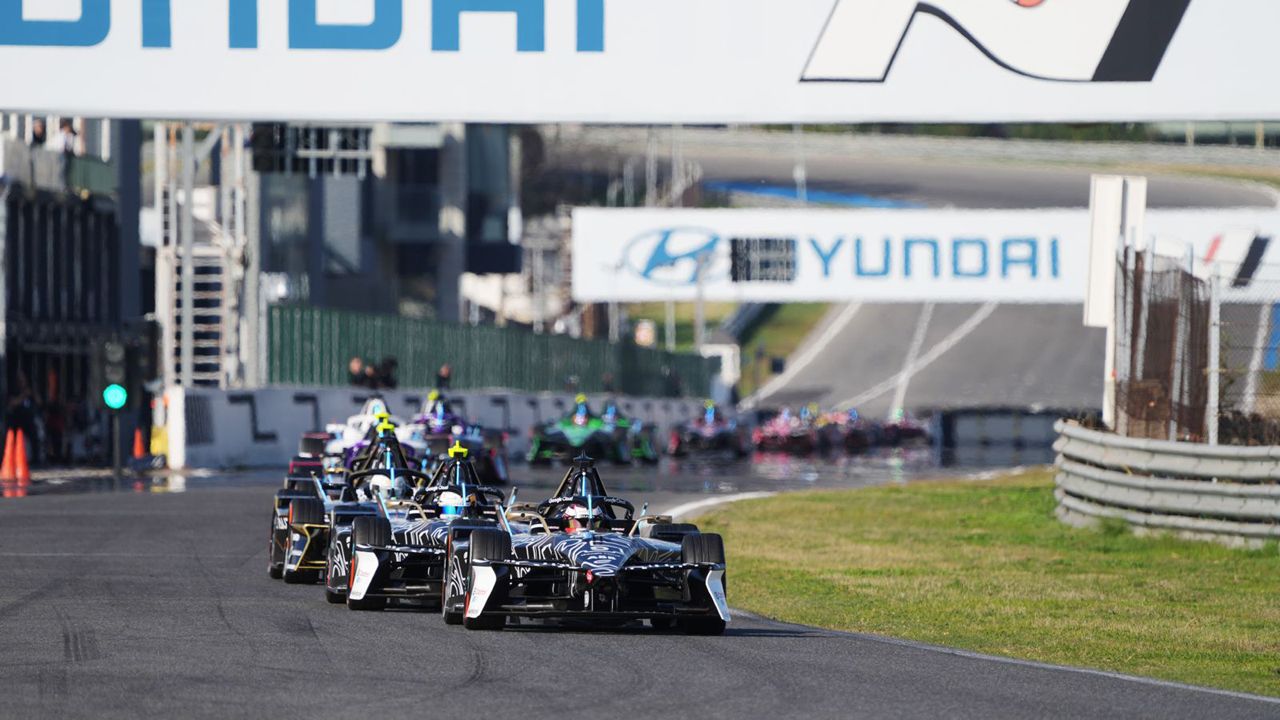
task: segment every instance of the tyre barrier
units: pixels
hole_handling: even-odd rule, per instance
[[[1055,426],[1060,438],[1055,442],[1057,516],[1064,522],[1078,526],[1095,524],[1104,520],[1121,520],[1140,533],[1168,533],[1189,539],[1210,540],[1236,546],[1256,547],[1280,537],[1280,447],[1247,448],[1135,439],[1087,429],[1062,420]]]

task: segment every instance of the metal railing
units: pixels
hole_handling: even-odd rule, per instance
[[[1280,538],[1280,447],[1229,447],[1129,438],[1084,428],[1072,423],[1060,422],[1055,426],[1060,435],[1055,447],[1057,454],[1056,492],[1059,518],[1071,524],[1089,524],[1108,519],[1123,521],[1142,531],[1171,533],[1185,537],[1254,546]]]
[[[291,306],[272,306],[268,319],[268,374],[271,384],[339,386],[348,385],[348,362],[355,357],[374,362],[393,357],[398,363],[396,378],[401,387],[432,387],[438,370],[445,362],[452,366],[454,388],[505,388],[513,390],[602,392],[608,389],[628,395],[663,397],[708,396],[712,376],[719,372],[718,360],[640,348],[633,345],[533,333],[524,329],[462,325],[389,316]]]

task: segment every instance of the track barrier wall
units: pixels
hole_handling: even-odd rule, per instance
[[[572,381],[581,392],[602,392],[610,375],[617,393],[634,396],[709,396],[712,377],[719,373],[719,360],[643,348],[629,344],[534,333],[525,329],[461,325],[435,321],[283,305],[270,307],[268,324],[269,342],[268,381],[274,385],[347,386],[349,360],[355,356],[374,362],[393,356],[399,363],[398,382],[403,387],[431,387],[438,369],[447,362],[453,369],[453,387],[464,389],[500,387],[529,392],[565,387]]]
[[[327,423],[339,422],[356,413],[373,392],[356,388],[294,386],[241,391],[171,388],[167,391],[168,415],[169,466],[174,469],[189,467],[212,468],[283,467],[296,452],[302,433],[323,430]],[[471,422],[510,433],[508,448],[513,455],[523,454],[529,447],[529,430],[536,424],[551,420],[573,409],[573,396],[566,393],[537,393],[492,389],[450,392],[448,397]],[[676,424],[696,417],[702,410],[702,400],[616,396],[623,414],[650,423],[660,434]],[[393,415],[410,422],[430,390],[401,390],[380,393]],[[606,395],[589,395],[592,408],[602,408]]]
[[[1086,525],[1109,519],[1125,521],[1139,532],[1165,532],[1192,539],[1213,540],[1231,545],[1258,546],[1280,537],[1280,447],[1235,447],[1137,439],[1086,429],[1073,423],[1058,422],[1059,438],[1055,444],[1057,473],[1056,478],[1057,516],[1072,525]]]

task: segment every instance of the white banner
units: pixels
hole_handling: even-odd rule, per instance
[[[1269,0],[624,0],[148,0],[0,0],[0,66],[8,69],[0,83],[0,104],[4,109],[104,116],[235,119],[658,123],[896,121],[946,122],[1266,119],[1280,117],[1274,32],[1280,25],[1280,2]]]
[[[1088,210],[701,210],[577,208],[573,214],[573,298],[579,302],[692,301],[701,291],[705,300],[739,302],[921,302],[1083,303],[1086,295],[1089,258],[1090,219]],[[1280,293],[1280,258],[1270,258],[1270,239],[1280,234],[1280,210],[1152,210],[1147,212],[1146,231],[1161,253],[1181,258],[1189,245],[1202,266],[1210,258],[1220,264],[1231,301],[1247,301],[1254,287],[1262,301],[1275,302]]]

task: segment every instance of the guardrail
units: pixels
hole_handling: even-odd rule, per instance
[[[1055,427],[1060,436],[1054,446],[1057,455],[1056,493],[1059,519],[1073,525],[1092,524],[1105,519],[1120,519],[1141,532],[1165,532],[1189,538],[1211,540],[1233,545],[1257,546],[1280,538],[1280,447],[1245,448],[1135,439],[1087,429],[1061,420]]]

